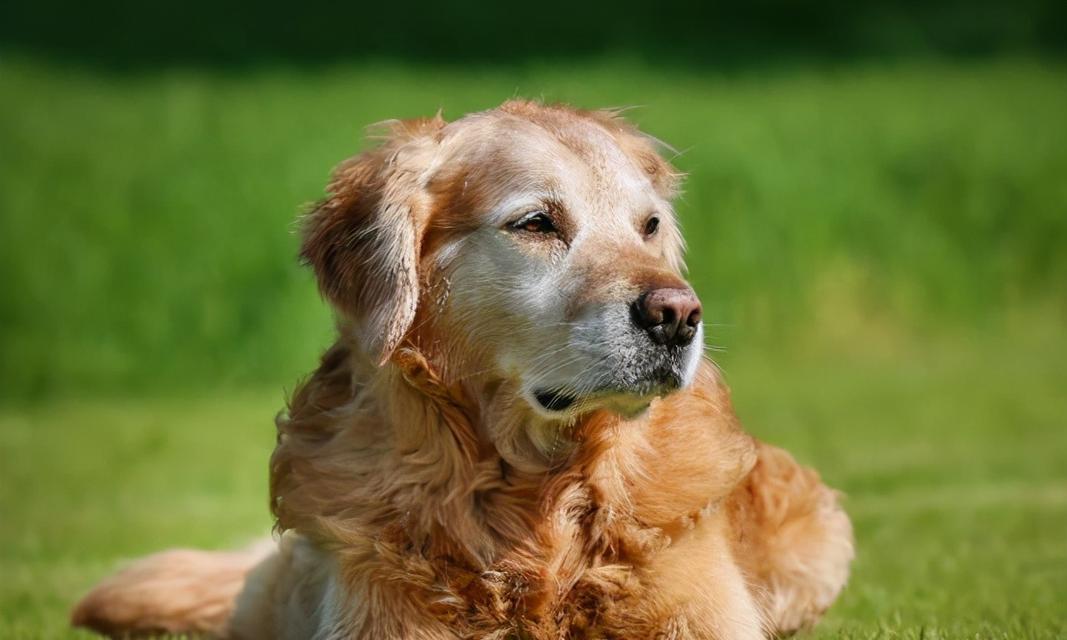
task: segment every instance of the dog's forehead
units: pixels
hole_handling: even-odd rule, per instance
[[[561,195],[606,200],[615,200],[654,195],[654,188],[647,175],[619,143],[618,139],[600,124],[588,118],[571,114],[555,114],[555,118],[535,120],[515,114],[490,112],[470,122],[459,121],[455,124],[468,125],[457,130],[462,155],[485,170],[489,178],[509,187],[553,192]]]

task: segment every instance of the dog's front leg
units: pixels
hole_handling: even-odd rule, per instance
[[[663,606],[676,612],[674,625],[676,629],[671,637],[688,640],[762,640],[766,637],[758,607],[739,567],[733,558],[728,536],[729,524],[723,513],[710,515],[692,530],[678,536],[672,545],[660,553],[655,564],[654,592]]]

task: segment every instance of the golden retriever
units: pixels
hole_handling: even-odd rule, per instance
[[[381,145],[340,165],[322,202],[307,216],[302,253],[339,316],[339,337],[277,422],[278,442],[270,463],[271,505],[280,535],[278,542],[237,553],[173,551],[146,558],[96,587],[74,610],[73,623],[116,636],[164,631],[250,639],[700,639],[741,640],[784,635],[811,624],[829,607],[845,583],[853,553],[851,526],[833,491],[783,451],[756,441],[740,429],[720,374],[704,357],[700,302],[682,276],[682,239],[670,204],[681,176],[661,157],[658,144],[612,112],[512,101],[448,124],[439,117],[391,123]]]

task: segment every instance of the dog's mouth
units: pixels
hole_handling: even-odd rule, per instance
[[[635,416],[646,408],[654,397],[667,394],[675,390],[677,385],[649,385],[639,388],[624,390],[606,389],[583,396],[579,396],[559,389],[539,390],[532,393],[534,401],[544,413],[559,416],[567,414],[577,407],[586,410],[596,408],[605,408],[626,416]]]
[[[686,386],[693,376],[698,360],[692,354],[699,356],[699,349],[688,349],[672,354],[657,353],[650,357],[624,363],[613,371],[584,371],[573,377],[548,381],[541,381],[541,385],[525,387],[523,395],[535,412],[550,420],[566,420],[591,411],[605,409],[627,417],[638,415],[647,408],[655,398],[670,394]],[[595,380],[597,384],[589,384]]]
[[[567,410],[578,401],[578,397],[564,392],[560,390],[542,390],[540,391],[535,391],[533,395],[540,407],[549,412],[562,412]]]

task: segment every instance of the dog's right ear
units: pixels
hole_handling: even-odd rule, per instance
[[[432,119],[390,122],[384,144],[342,163],[335,171],[328,187],[328,197],[319,203],[305,220],[301,259],[314,269],[321,292],[355,327],[359,341],[374,363],[384,364],[407,333],[414,318],[419,297],[419,247],[428,212],[428,200],[423,185],[436,145],[436,133],[446,124],[439,116]]]

